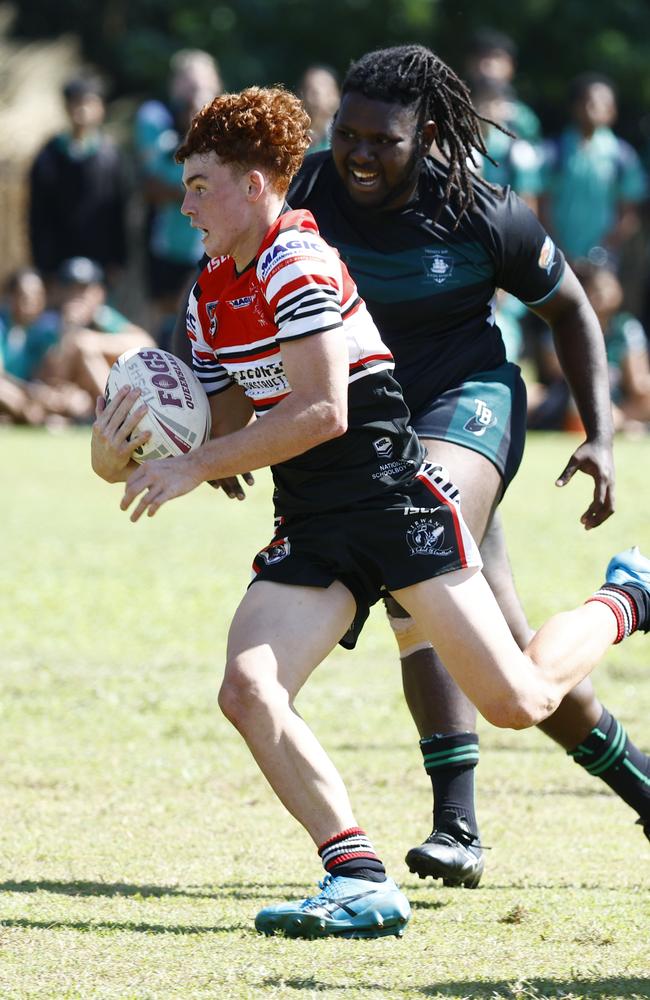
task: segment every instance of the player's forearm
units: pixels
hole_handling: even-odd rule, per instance
[[[325,400],[304,402],[292,394],[270,413],[239,430],[211,440],[185,458],[194,465],[198,475],[205,481],[232,476],[286,461],[326,441],[341,435],[347,430],[346,415],[336,403]]]
[[[577,305],[575,309],[558,318],[553,325],[553,334],[558,357],[565,376],[570,386],[587,435],[589,439],[611,440],[613,433],[609,379],[603,336],[597,319],[590,306]]]

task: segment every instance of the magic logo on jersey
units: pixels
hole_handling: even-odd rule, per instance
[[[301,251],[300,255],[302,258],[310,256],[303,251],[317,251],[321,256],[325,252],[323,244],[315,240],[309,239],[294,239],[287,239],[285,244],[275,242],[273,246],[262,258],[259,267],[260,275],[263,281],[267,279],[274,268],[281,263],[286,263],[288,257],[295,255],[297,251]]]
[[[253,303],[255,296],[253,295],[247,295],[227,301],[227,305],[232,309],[236,310],[248,307]]]

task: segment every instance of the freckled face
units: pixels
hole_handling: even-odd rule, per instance
[[[335,120],[332,137],[332,154],[337,171],[350,197],[361,206],[375,209],[399,207],[409,201],[415,191],[423,147],[417,128],[417,113],[414,108],[367,98],[360,94],[352,92],[344,96]]]

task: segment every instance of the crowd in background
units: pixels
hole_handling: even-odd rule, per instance
[[[120,146],[106,131],[106,94],[102,80],[90,73],[68,80],[62,94],[69,127],[47,141],[34,158],[29,175],[28,227],[31,262],[8,278],[0,306],[0,421],[51,425],[92,420],[95,396],[102,392],[111,362],[128,347],[156,343],[166,349],[189,280],[203,252],[199,234],[180,213],[182,169],[173,156],[195,112],[224,89],[217,63],[207,52],[182,49],[171,60],[166,99],[148,99],[135,111],[130,141]],[[574,267],[600,320],[606,344],[616,429],[641,434],[650,428],[650,370],[647,332],[650,324],[650,221],[647,167],[641,154],[616,134],[617,104],[614,82],[589,71],[566,83],[566,127],[556,136],[545,135],[535,111],[520,101],[515,88],[516,50],[511,38],[484,30],[468,41],[466,61],[461,70],[484,121],[484,139],[488,155],[473,166],[490,184],[510,185],[539,217]],[[509,360],[522,363],[528,384],[530,429],[581,429],[547,329],[516,299],[503,293],[496,304],[497,320],[503,333]],[[326,148],[339,96],[337,74],[327,65],[310,65],[295,85],[312,119],[312,152]],[[121,300],[137,302],[134,319],[125,316]],[[139,294],[124,298],[125,279]],[[139,206],[133,233],[133,201]]]

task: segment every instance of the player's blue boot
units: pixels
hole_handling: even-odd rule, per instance
[[[319,885],[321,892],[317,895],[299,902],[279,904],[262,909],[256,916],[255,928],[268,936],[280,931],[292,938],[315,938],[334,935],[349,938],[369,938],[390,935],[401,937],[411,914],[409,902],[392,879],[388,878],[383,882],[327,875]]]
[[[642,554],[637,546],[616,554],[609,562],[606,572],[606,584],[623,588],[633,597],[638,613],[638,618],[636,629],[648,633],[650,629],[650,560]]]

